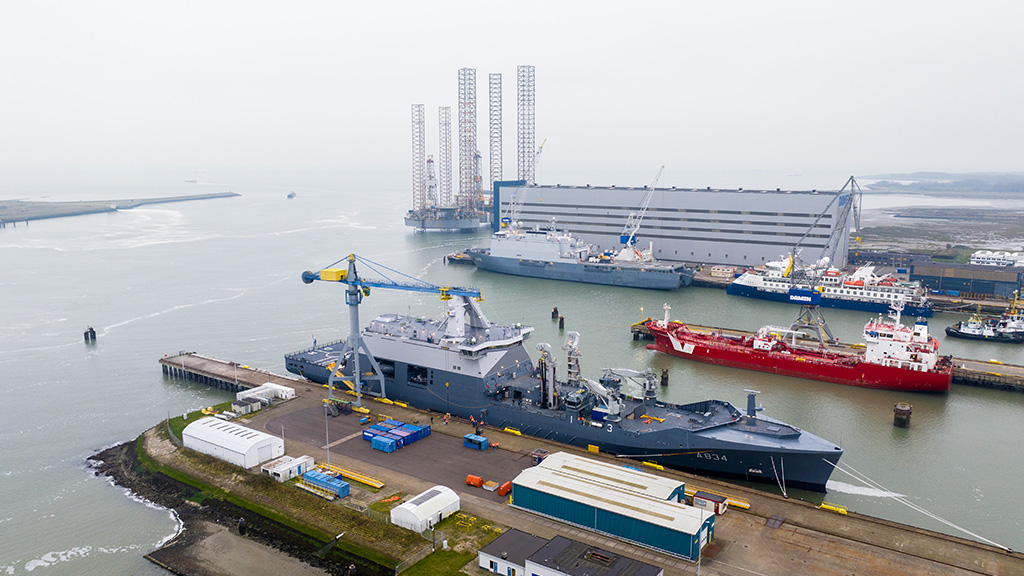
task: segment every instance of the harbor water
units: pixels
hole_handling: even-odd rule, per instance
[[[105,174],[53,174],[10,179],[18,197],[33,200],[96,200],[233,191],[240,197],[147,206],[121,212],[21,223],[0,230],[0,376],[5,408],[0,433],[0,574],[165,574],[141,557],[180,529],[172,513],[136,499],[91,472],[86,459],[104,447],[132,439],[162,419],[229,399],[228,393],[162,376],[158,358],[189,350],[285,375],[283,354],[346,336],[348,320],[342,285],[300,282],[302,270],[323,268],[353,252],[402,273],[442,285],[475,286],[484,292],[483,309],[494,322],[534,325],[529,347],[546,341],[559,351],[569,330],[580,332],[583,375],[596,378],[604,367],[668,369],[670,384],[661,391],[667,401],[686,402],[714,398],[745,406],[745,389],[757,389],[765,413],[842,445],[846,452],[824,495],[789,490],[790,495],[960,536],[987,539],[1014,549],[1024,549],[1024,504],[1015,489],[1024,467],[1018,443],[1024,436],[1024,394],[956,386],[947,396],[869,390],[706,365],[648,351],[644,341],[631,340],[629,325],[647,316],[660,317],[667,302],[674,320],[753,331],[765,324],[787,325],[799,310],[791,306],[729,296],[722,290],[692,287],[668,292],[573,284],[499,275],[443,262],[447,253],[489,243],[486,229],[474,234],[416,234],[402,222],[410,201],[406,170],[337,169],[333,170],[154,170]],[[939,313],[929,321],[943,354],[1024,365],[1024,346],[947,339],[941,330],[959,317]],[[364,324],[378,314],[395,311],[427,316],[441,316],[445,306],[435,295],[375,288],[359,311]],[[841,341],[856,342],[870,314],[825,309],[826,318]],[[893,406],[900,401],[913,405],[910,428],[893,427]],[[708,181],[719,186],[800,186],[784,181],[739,181]],[[820,189],[842,185],[844,175],[812,183]],[[554,306],[565,319],[564,331],[550,315]],[[91,325],[97,341],[86,344],[82,334]]]

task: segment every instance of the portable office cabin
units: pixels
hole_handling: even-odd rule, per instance
[[[640,544],[688,559],[696,559],[699,550],[713,538],[715,516],[700,509],[627,490],[612,488],[565,473],[536,466],[525,470],[512,481],[511,506]]]
[[[267,463],[261,466],[261,470],[263,474],[271,477],[280,482],[282,482],[301,475],[305,472],[314,468],[314,460],[311,456],[305,455],[297,458],[285,455],[273,461]]]
[[[460,507],[460,498],[454,491],[445,486],[437,485],[423,492],[412,499],[396,507],[391,510],[391,523],[416,532],[423,532],[450,515],[459,511]]]
[[[245,468],[251,468],[261,463],[284,455],[284,444],[281,438],[212,417],[206,417],[191,423],[182,432],[184,446]]]
[[[727,499],[723,496],[702,491],[696,491],[693,497],[693,504],[694,506],[716,514],[723,514],[726,510],[728,506]]]

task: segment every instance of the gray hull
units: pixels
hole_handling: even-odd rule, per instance
[[[523,434],[585,448],[592,445],[604,452],[702,474],[773,484],[784,482],[786,486],[824,492],[826,483],[843,450],[816,436],[767,417],[748,418],[728,402],[711,400],[684,405],[668,404],[651,398],[625,397],[622,420],[610,424],[593,413],[541,406],[540,384],[525,348],[518,346],[505,350],[499,363],[500,370],[482,377],[405,362],[391,354],[374,354],[384,371],[386,397],[423,409],[474,419],[500,429],[511,426]],[[287,370],[319,383],[326,383],[330,374],[325,365],[348,352],[345,343],[334,343],[285,356]],[[363,394],[382,396],[379,383],[364,384]],[[558,394],[566,398],[573,390],[562,386]]]
[[[693,277],[693,271],[680,264],[619,262],[611,263],[590,263],[573,261],[553,262],[497,257],[491,256],[487,250],[472,249],[467,252],[479,269],[506,274],[556,280],[626,287],[665,290],[674,290],[684,286],[689,286]]]

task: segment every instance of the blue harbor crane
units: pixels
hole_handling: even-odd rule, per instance
[[[306,270],[302,274],[302,282],[309,284],[317,280],[342,283],[347,285],[345,300],[349,308],[350,327],[347,345],[352,358],[353,387],[356,393],[356,405],[361,407],[361,380],[379,380],[381,384],[381,396],[385,397],[384,377],[379,365],[366,346],[361,336],[358,312],[358,307],[364,297],[370,295],[371,288],[381,288],[438,294],[443,301],[449,300],[456,296],[471,297],[479,302],[483,300],[482,292],[473,288],[440,286],[415,278],[354,254],[350,254],[345,258],[315,272]],[[335,376],[341,371],[338,367],[343,359],[340,353],[328,381],[328,401],[334,401],[333,392]],[[360,276],[356,267],[357,262],[369,268],[383,278],[382,280],[368,280]],[[364,353],[372,365],[373,371],[365,374],[360,373],[359,358],[360,350]],[[395,281],[388,277],[388,273],[402,277],[407,281]],[[347,269],[337,266],[347,260]]]

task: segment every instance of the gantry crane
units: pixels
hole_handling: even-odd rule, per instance
[[[407,275],[351,253],[346,257],[316,272],[304,271],[301,276],[303,282],[309,284],[317,280],[343,283],[347,285],[345,300],[349,308],[350,326],[348,349],[352,356],[352,364],[353,386],[357,396],[356,405],[361,406],[361,379],[380,380],[381,395],[385,397],[384,378],[378,363],[366,346],[361,336],[358,314],[358,307],[364,296],[369,296],[371,288],[384,288],[438,294],[442,300],[450,300],[453,296],[471,297],[479,301],[484,300],[478,289],[458,287],[442,287]],[[383,280],[367,280],[359,276],[356,266],[357,261],[366,266],[384,278]],[[373,373],[361,374],[359,363],[359,354],[361,350],[369,360],[373,369]],[[333,392],[335,376],[340,370],[332,368],[328,383],[328,400],[333,400]],[[409,282],[401,282],[390,280],[384,270],[411,280]],[[335,267],[340,263],[348,260],[347,268]],[[334,366],[340,366],[342,359],[340,355]]]

